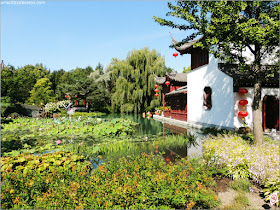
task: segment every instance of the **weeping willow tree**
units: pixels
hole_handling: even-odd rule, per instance
[[[130,113],[138,113],[144,110],[144,111],[149,110],[161,104],[161,94],[157,99],[154,95],[154,87],[155,83],[153,75],[153,71],[156,75],[161,76],[165,75],[166,69],[164,59],[161,55],[154,50],[149,51],[148,47],[140,50],[136,50],[129,52],[127,58],[124,60],[113,59],[108,68],[110,69],[111,74],[111,78],[113,82],[115,87],[113,91],[111,100],[112,108],[114,112]]]

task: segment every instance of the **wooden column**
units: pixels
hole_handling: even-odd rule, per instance
[[[163,106],[163,113],[165,110],[165,96],[164,92],[162,92],[162,96]]]

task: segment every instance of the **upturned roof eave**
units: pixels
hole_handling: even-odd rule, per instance
[[[204,37],[205,36],[201,36],[201,37],[197,39],[183,44],[179,46],[178,47],[179,42],[174,39],[171,33],[170,34],[172,41],[172,43],[174,47],[181,55],[186,54],[190,54],[193,48],[193,45],[198,42],[202,40]]]

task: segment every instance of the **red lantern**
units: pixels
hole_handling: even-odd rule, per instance
[[[176,52],[172,54],[174,55],[173,56],[176,58],[177,55],[178,57],[178,53]]]
[[[240,99],[239,104],[244,107],[248,104],[248,101],[246,100],[241,100]]]
[[[165,83],[168,87],[170,85],[170,81],[166,81]]]
[[[168,162],[170,162],[170,158],[168,157],[167,157],[164,159]]]
[[[157,89],[153,90],[157,93],[159,90]]]
[[[240,111],[238,114],[238,116],[242,118],[244,121],[244,117],[248,116],[248,112],[244,111]]]
[[[160,85],[155,85],[155,88],[158,88],[159,86]]]
[[[248,91],[246,88],[242,88],[240,89],[239,89],[238,93],[244,95],[249,92]]]
[[[156,97],[158,97],[160,95],[156,93],[155,96]]]

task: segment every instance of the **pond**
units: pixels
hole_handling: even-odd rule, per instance
[[[186,129],[158,121],[154,120],[152,117],[148,118],[143,116],[139,114],[109,114],[102,117],[106,119],[119,118],[128,119],[139,124],[135,128],[135,132],[133,136],[144,140],[136,143],[139,144],[146,144],[146,146],[142,146],[142,151],[137,152],[162,152],[166,153],[163,155],[168,161],[170,157],[171,161],[173,156],[182,158],[186,157],[201,156],[202,154],[202,139],[206,136],[199,131],[199,130],[191,128]],[[180,145],[175,141],[167,146],[165,145],[161,147],[160,142],[157,149],[153,147],[157,147],[154,142],[149,142],[149,141],[158,137],[164,137],[173,135],[177,135],[186,134],[186,133],[190,134],[194,136],[196,140],[194,144],[187,145],[188,147]],[[152,143],[154,145],[148,145]],[[145,141],[148,139],[148,142]]]

